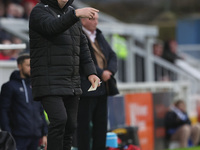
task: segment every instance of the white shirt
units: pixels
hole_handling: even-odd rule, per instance
[[[94,43],[96,38],[96,30],[93,32],[95,33],[93,33],[85,28],[83,26],[83,31],[87,34],[91,41]]]

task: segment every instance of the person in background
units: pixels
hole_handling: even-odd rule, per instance
[[[115,53],[105,39],[101,31],[97,29],[98,21],[98,16],[97,12],[92,19],[82,18],[81,20],[83,27],[84,32],[87,36],[89,43],[90,52],[96,68],[98,77],[102,80],[101,86],[95,91],[87,92],[90,85],[85,76],[81,75],[81,82],[83,93],[80,98],[78,116],[78,127],[77,131],[78,149],[81,150],[90,150],[91,143],[90,142],[92,138],[92,150],[105,150],[106,148],[107,119],[107,96],[108,98],[107,88],[108,80],[116,73],[117,69],[117,58]],[[90,128],[90,123],[92,123],[92,131]],[[89,136],[92,135],[92,137]]]
[[[11,60],[16,60],[20,54],[23,50],[24,49],[12,49],[11,52],[11,57],[10,55],[11,59],[10,57]],[[20,38],[16,37],[12,37],[12,43],[15,44],[22,44],[22,40]]]
[[[168,81],[169,79],[169,77],[165,75],[164,74],[164,68],[158,63],[154,63],[154,69],[155,77],[155,81]],[[154,44],[153,45],[153,55],[158,57],[161,58],[162,58],[163,54],[163,42],[160,40],[156,40]]]
[[[0,60],[10,60],[11,58],[12,53],[12,49],[3,49],[1,50],[0,51]],[[9,45],[12,44],[11,40],[7,39],[3,39],[1,42],[1,44]]]
[[[165,118],[166,138],[171,141],[178,141],[181,148],[189,146],[188,145],[188,143],[191,139],[192,145],[198,145],[200,140],[200,126],[199,124],[191,125],[191,122],[186,112],[186,106],[183,100],[177,100],[167,113],[165,117]]]
[[[10,18],[23,18],[24,13],[24,9],[21,5],[16,3],[11,2],[7,4],[6,8],[6,12],[5,17]]]
[[[2,0],[0,0],[0,18],[5,16],[5,5]]]
[[[162,41],[158,40],[153,44],[153,54],[156,56],[162,57],[163,53],[163,45]]]
[[[163,58],[172,63],[176,63],[174,62],[178,59],[184,59],[178,55],[177,52],[178,52],[177,49],[177,42],[174,40],[168,40],[170,41],[166,41],[164,45],[164,47]]]
[[[77,124],[77,117],[79,98],[82,93],[80,85],[80,76],[79,72],[80,68],[84,70],[84,74],[87,81],[88,79],[94,88],[99,84],[100,80],[96,75],[96,70],[90,54],[86,37],[82,32],[81,22],[79,18],[88,18],[92,19],[98,10],[90,7],[75,9],[71,6],[73,0],[41,0],[41,2],[34,7],[30,15],[29,24],[30,49],[31,63],[31,73],[32,89],[34,100],[41,100],[43,106],[48,116],[49,121],[48,140],[47,150],[71,150],[72,140]]]
[[[30,14],[35,5],[36,5],[34,1],[30,0],[26,0],[22,3],[22,7],[23,6],[25,11],[24,16],[25,19],[29,19]]]
[[[45,120],[43,109],[41,103],[33,101],[30,79],[30,56],[27,54],[23,54],[17,58],[17,63],[19,70],[13,71],[10,77],[10,81],[9,81],[2,85],[0,96],[0,125],[2,130],[10,132],[14,138],[16,142],[17,150],[37,150],[39,143],[40,138],[42,138],[42,144],[47,145],[47,124]]]

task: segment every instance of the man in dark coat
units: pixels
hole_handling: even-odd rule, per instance
[[[15,71],[11,74],[10,79],[11,80],[4,84],[1,89],[0,102],[0,122],[2,130],[10,132],[13,136],[16,142],[17,150],[37,150],[39,143],[40,138],[44,139],[43,140],[43,144],[47,145],[47,124],[44,115],[44,111],[40,102],[33,101],[32,92],[30,81],[30,55],[20,55],[17,60],[19,71]]]
[[[41,100],[41,101],[50,121],[48,133],[48,141],[47,150],[71,150],[72,136],[76,128],[77,122],[77,116],[79,97],[82,93],[80,85],[80,81],[79,68],[83,68],[85,77],[91,82],[93,87],[101,80],[96,75],[96,70],[90,54],[86,37],[82,32],[82,28],[78,18],[84,17],[89,18],[93,18],[94,14],[97,10],[93,8],[84,8],[75,10],[70,6],[73,0],[41,0],[41,3],[37,4],[31,13],[29,23],[30,48],[31,62],[31,74],[33,95],[35,100]]]
[[[83,27],[83,31],[84,31],[88,38],[90,51],[96,68],[98,77],[102,80],[101,86],[94,91],[89,92],[87,91],[90,85],[88,81],[86,80],[85,76],[81,76],[81,82],[83,93],[80,100],[79,104],[78,121],[78,133],[77,137],[78,141],[78,150],[90,150],[90,142],[91,140],[90,135],[92,135],[92,150],[105,150],[106,141],[107,125],[107,95],[108,97],[107,88],[107,83],[110,78],[116,73],[117,69],[117,60],[115,52],[111,48],[109,44],[108,44],[100,30],[96,28],[98,23],[98,15],[96,12],[92,19],[85,18],[81,19]],[[92,131],[90,128],[90,124],[92,121]]]

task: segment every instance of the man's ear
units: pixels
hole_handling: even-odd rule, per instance
[[[21,64],[19,64],[17,65],[19,70],[23,69],[22,68]]]

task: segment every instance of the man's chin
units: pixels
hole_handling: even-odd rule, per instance
[[[23,76],[27,77],[25,78],[30,78],[30,75],[27,74]]]

